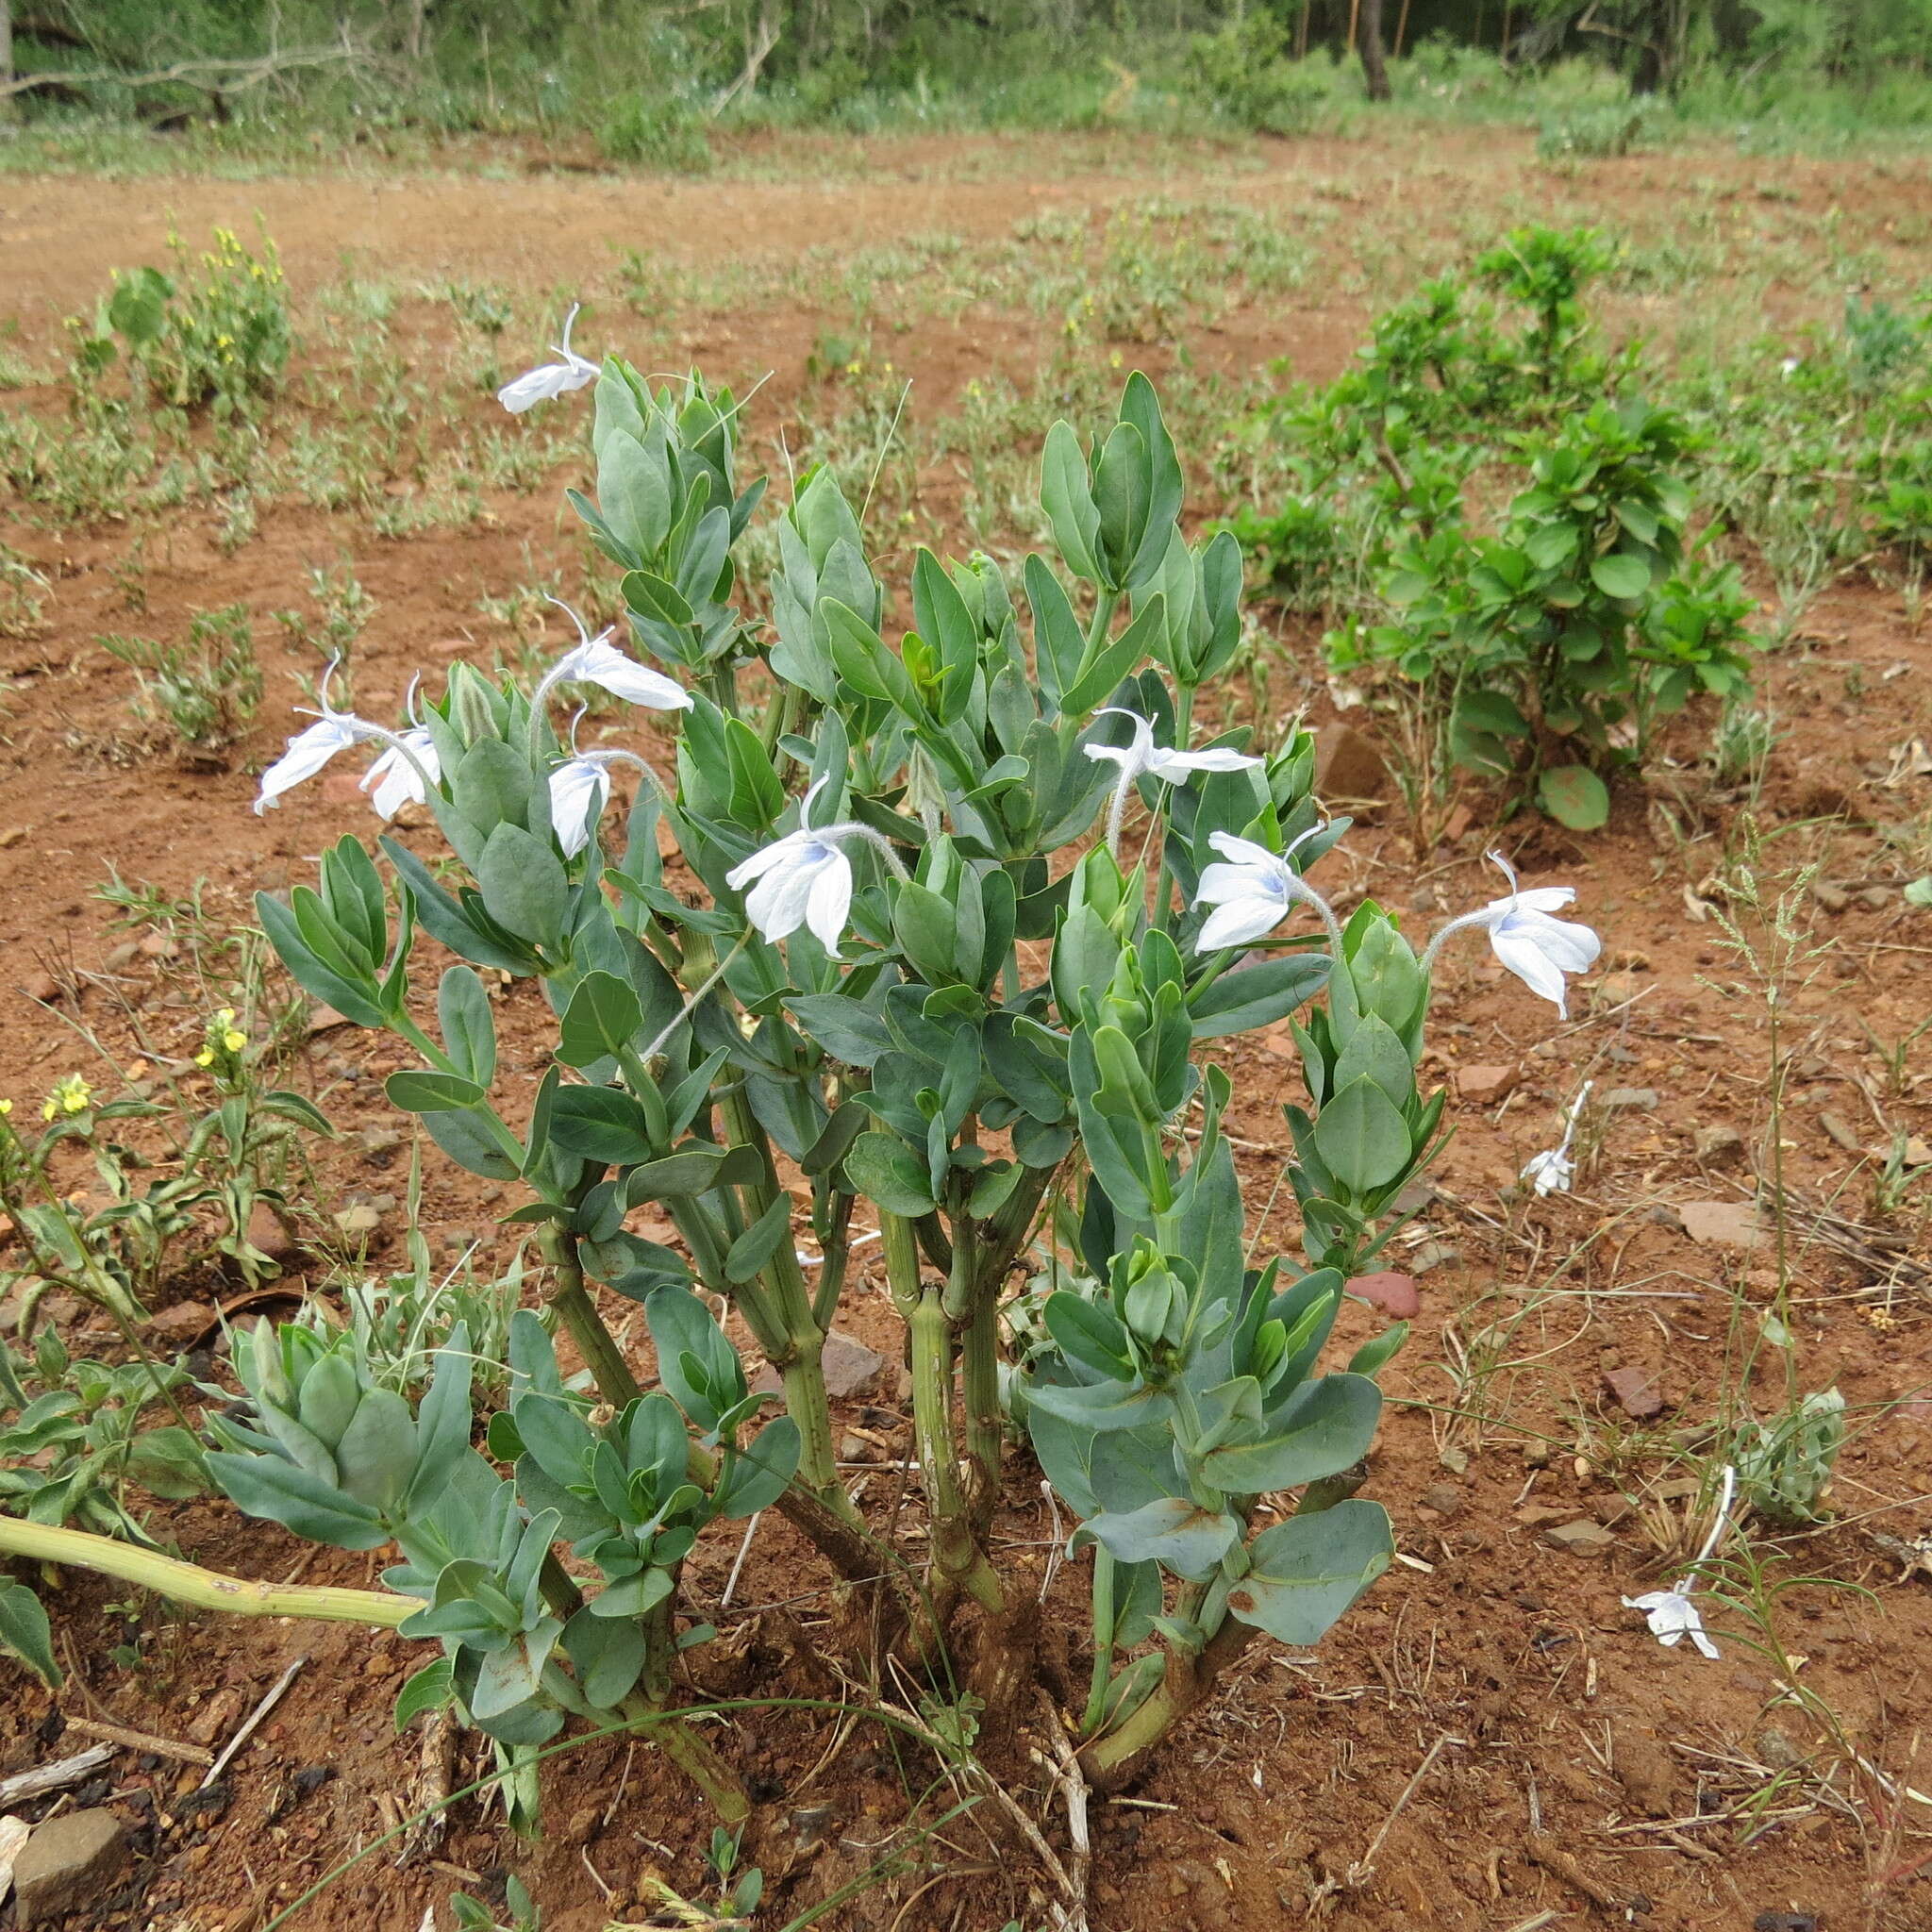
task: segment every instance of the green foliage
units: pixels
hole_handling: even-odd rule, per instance
[[[1289,137],[1307,132],[1328,90],[1305,65],[1289,58],[1289,29],[1279,16],[1258,8],[1216,32],[1194,35],[1188,44],[1184,65],[1186,96],[1231,125],[1251,132]]]
[[[638,163],[648,168],[682,175],[708,174],[715,160],[702,117],[686,102],[675,97],[639,92],[621,97],[607,108],[597,129],[602,152],[611,159]]]
[[[1835,1387],[1803,1396],[1769,1421],[1748,1420],[1740,1424],[1729,1457],[1737,1472],[1740,1501],[1755,1511],[1779,1524],[1808,1524],[1822,1520],[1824,1496],[1847,1435],[1844,1397]]]
[[[54,1656],[51,1631],[45,1611],[35,1592],[25,1584],[0,1578],[0,1654],[10,1653],[40,1677],[49,1690],[58,1690],[64,1679]]]
[[[240,735],[258,708],[264,689],[245,604],[193,614],[185,645],[120,634],[99,640],[109,656],[136,670],[139,690],[133,703],[137,715],[170,724],[184,745],[200,750],[217,750]]]
[[[145,1543],[149,1540],[132,1510],[130,1489],[173,1501],[201,1493],[207,1486],[202,1452],[193,1436],[173,1420],[149,1427],[146,1412],[189,1383],[183,1369],[142,1360],[117,1365],[73,1357],[51,1328],[41,1332],[30,1357],[21,1357],[0,1341],[0,1507],[44,1525],[75,1524],[84,1529]],[[10,1641],[1,1621],[0,1641]]]

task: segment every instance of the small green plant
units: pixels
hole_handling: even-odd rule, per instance
[[[1539,133],[1536,155],[1542,160],[1606,158],[1627,155],[1642,141],[1646,131],[1646,117],[1641,108],[1625,102],[1582,107],[1542,121]]]
[[[1805,1524],[1822,1520],[1825,1492],[1846,1437],[1845,1401],[1836,1387],[1804,1395],[1768,1422],[1751,1419],[1740,1422],[1727,1459],[1736,1467],[1739,1498],[1755,1512],[1778,1524]]]
[[[0,1341],[0,1508],[42,1524],[73,1524],[93,1532],[137,1541],[149,1541],[131,1508],[130,1487],[174,1501],[201,1493],[209,1486],[202,1451],[174,1398],[190,1382],[186,1371],[144,1357],[118,1365],[71,1356],[58,1336],[48,1327],[38,1334],[31,1357],[22,1357]],[[175,1419],[154,1428],[145,1424],[146,1412],[156,1405],[171,1407]]]
[[[170,238],[177,264],[175,277],[152,266],[116,274],[112,290],[97,312],[92,334],[80,337],[77,357],[92,372],[107,367],[121,341],[144,392],[158,402],[185,411],[208,408],[218,416],[246,415],[280,388],[292,345],[285,285],[274,244],[265,241],[259,258],[243,247],[231,230],[216,229],[213,249],[201,255],[198,274],[181,237]]]
[[[597,133],[603,154],[614,160],[632,162],[671,173],[691,175],[708,173],[715,161],[703,119],[688,102],[674,96],[633,93],[621,97],[606,113]]]
[[[541,1913],[520,1878],[508,1874],[504,1882],[504,1907],[508,1918],[499,1921],[495,1909],[471,1894],[458,1890],[451,1895],[450,1906],[458,1932],[541,1932]]]
[[[240,604],[193,615],[185,644],[123,635],[103,636],[99,641],[109,656],[136,670],[138,686],[132,704],[138,717],[170,725],[184,745],[199,751],[217,750],[240,736],[260,703],[263,684],[247,608]]]

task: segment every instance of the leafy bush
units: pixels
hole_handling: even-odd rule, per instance
[[[1185,90],[1189,98],[1233,125],[1249,131],[1286,137],[1309,132],[1328,90],[1307,65],[1288,58],[1289,27],[1271,11],[1257,9],[1213,34],[1196,34],[1190,39],[1184,63]]]
[[[1544,120],[1540,128],[1537,148],[1538,158],[1548,160],[1571,158],[1608,158],[1627,155],[1644,138],[1646,118],[1641,108],[1625,102],[1579,108]]]
[[[99,640],[108,655],[135,669],[139,686],[134,707],[140,715],[170,724],[184,744],[199,750],[217,749],[236,738],[254,715],[262,695],[263,683],[245,605],[193,614],[185,645],[131,636],[108,635]]]
[[[678,174],[692,175],[708,173],[715,162],[704,121],[689,104],[673,96],[634,93],[619,99],[607,112],[599,127],[599,145],[607,158]]]
[[[425,1605],[400,1627],[445,1649],[404,1691],[402,1712],[446,1701],[517,1755],[575,1717],[635,1716],[733,1820],[748,1802],[726,1765],[668,1709],[675,1655],[710,1633],[677,1627],[682,1563],[709,1522],[779,1507],[842,1577],[877,1586],[880,1618],[930,1661],[969,1619],[1008,1700],[1025,1681],[1009,1648],[1018,1598],[991,1529],[1010,1436],[1022,1425],[1094,1555],[1094,1684],[1080,1735],[1093,1778],[1124,1779],[1256,1637],[1311,1643],[1374,1581],[1393,1547],[1383,1508],[1357,1498],[1399,1326],[1326,1374],[1319,1360],[1344,1293],[1404,1218],[1398,1200],[1440,1143],[1444,1096],[1420,1088],[1430,965],[1372,901],[1342,925],[1303,875],[1346,831],[1318,817],[1307,731],[1251,754],[1244,728],[1191,749],[1194,699],[1240,647],[1241,572],[1234,540],[1184,541],[1182,468],[1150,384],[1137,375],[1091,451],[1063,422],[1046,436],[1040,501],[1062,569],[1035,554],[1009,579],[987,558],[914,560],[910,628],[894,650],[859,524],[829,470],[809,471],[779,519],[768,628],[739,608],[733,556],[763,492],[736,479],[736,404],[697,383],[658,391],[613,360],[596,387],[596,496],[571,499],[622,577],[631,635],[674,678],[588,635],[528,689],[458,664],[404,735],[328,708],[263,777],[264,806],[352,742],[381,743],[384,792],[425,801],[455,857],[441,869],[388,837],[391,884],[352,837],[324,854],[316,887],[257,901],[266,931],[299,982],[358,1024],[394,1033],[422,1058],[386,1090],[458,1165],[525,1191],[508,1220],[533,1229],[547,1265],[546,1315],[513,1318],[509,1406],[472,1450],[470,1333],[459,1324],[420,1404],[382,1376],[364,1330],[258,1329],[239,1359],[253,1416],[226,1426],[216,1475],[242,1507],[345,1548],[402,1547],[390,1585]],[[849,1280],[858,1226],[877,1227],[886,1290],[908,1332],[924,1536],[885,1543],[839,1481],[822,1353]],[[1232,1086],[1197,1047],[1295,1015],[1308,1104],[1288,1110],[1305,1263],[1249,1267],[1241,1189],[1222,1124]],[[556,1051],[524,1122],[506,1117],[492,1009],[476,968],[540,982],[556,1019]],[[677,719],[667,778],[627,748],[579,752],[552,722],[552,695],[585,683]],[[589,1280],[643,1305],[662,1386],[644,1391],[591,1299]],[[1001,1376],[1006,1282],[1031,1253],[1057,1286],[1035,1299],[1031,1342]],[[779,1378],[776,1418],[697,1288],[727,1300]],[[935,1675],[925,1742],[956,1762],[979,1721]],[[440,975],[433,1032],[414,1016],[411,944],[419,928],[458,957]],[[605,1405],[595,1418],[559,1378],[547,1323],[567,1329]],[[804,1176],[814,1252],[801,1253],[780,1165]],[[657,1202],[691,1257],[625,1225]],[[627,820],[606,824],[616,767],[641,776]],[[1439,933],[1528,918],[1512,894]],[[1596,953],[1593,935],[1560,928],[1568,971]],[[1277,929],[1306,905],[1326,954]]]

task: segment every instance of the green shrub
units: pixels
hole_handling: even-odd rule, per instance
[[[690,175],[708,173],[715,161],[703,119],[688,103],[670,96],[632,94],[616,101],[606,113],[599,130],[599,145],[608,158],[671,173]]]
[[[1184,87],[1189,99],[1247,131],[1282,136],[1304,135],[1313,126],[1317,110],[1329,91],[1307,65],[1287,58],[1288,29],[1275,16],[1259,10],[1217,33],[1192,36],[1184,61]]]

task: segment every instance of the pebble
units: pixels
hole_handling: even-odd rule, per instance
[[[1616,1538],[1600,1524],[1591,1520],[1579,1520],[1553,1527],[1544,1532],[1547,1540],[1557,1547],[1577,1555],[1599,1555],[1615,1545]]]
[[[1460,1250],[1446,1242],[1433,1241],[1426,1242],[1412,1255],[1409,1265],[1411,1273],[1418,1277],[1439,1268],[1461,1264],[1463,1257]]]
[[[1456,1077],[1457,1095],[1460,1100],[1471,1105],[1490,1105],[1504,1098],[1514,1090],[1520,1077],[1520,1070],[1516,1066],[1498,1064],[1471,1064],[1458,1069]]]
[[[1638,1421],[1651,1420],[1664,1411],[1666,1402],[1647,1371],[1634,1364],[1605,1371],[1602,1377],[1604,1385],[1628,1417]]]
[[[16,1924],[23,1930],[59,1920],[94,1902],[113,1884],[126,1864],[128,1850],[125,1833],[117,1817],[103,1808],[75,1810],[50,1819],[36,1827],[14,1862]]]
[[[1655,1111],[1659,1102],[1657,1090],[1646,1088],[1618,1088],[1609,1090],[1603,1097],[1602,1105],[1606,1109],[1619,1110]]]
[[[1743,1139],[1740,1131],[1729,1125],[1718,1124],[1696,1129],[1693,1135],[1693,1151],[1701,1163],[1715,1166],[1730,1166],[1741,1161],[1744,1150]]]

